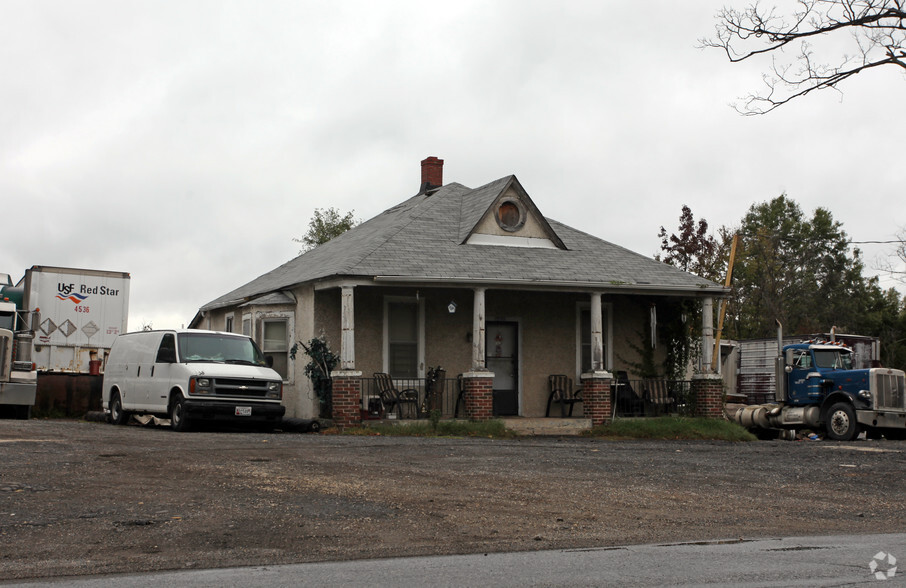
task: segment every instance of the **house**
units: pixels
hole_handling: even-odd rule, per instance
[[[363,407],[363,380],[380,371],[406,381],[424,378],[430,366],[442,365],[448,374],[462,374],[468,416],[487,419],[492,415],[545,416],[549,395],[548,376],[563,373],[583,387],[584,413],[598,423],[610,417],[610,381],[615,371],[632,371],[658,322],[678,313],[679,302],[691,302],[705,309],[703,323],[706,339],[711,336],[712,299],[726,295],[724,287],[544,217],[516,176],[510,175],[476,188],[443,182],[443,160],[431,156],[422,161],[419,193],[323,245],[305,253],[201,307],[190,327],[240,332],[253,336],[285,379],[285,402],[289,416],[316,416],[317,401],[303,372],[307,357],[288,358],[291,344],[323,335],[342,360],[334,379],[334,408],[355,421]],[[666,352],[653,336],[655,362],[662,362]]]

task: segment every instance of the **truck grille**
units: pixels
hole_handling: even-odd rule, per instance
[[[264,398],[267,393],[267,388],[268,382],[261,380],[233,379],[227,378],[213,378],[213,384],[214,394],[218,396],[243,397],[251,397]]]
[[[906,376],[897,370],[872,370],[872,387],[875,394],[877,409],[891,409],[902,410],[906,409]],[[893,373],[879,373],[888,371]]]

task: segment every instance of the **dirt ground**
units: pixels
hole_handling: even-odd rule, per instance
[[[254,565],[432,554],[449,554],[799,535],[901,532],[906,528],[905,442],[755,442],[751,443],[606,441],[578,438],[426,439],[245,432],[172,433],[169,429],[71,421],[0,421],[0,580],[121,572]]]

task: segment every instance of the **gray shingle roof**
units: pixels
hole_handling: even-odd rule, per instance
[[[528,283],[539,287],[563,285],[594,287],[633,288],[655,292],[721,293],[722,288],[717,284],[582,232],[547,218],[548,222],[567,250],[463,244],[475,225],[511,181],[518,183],[514,176],[508,176],[473,190],[456,183],[448,184],[429,194],[418,194],[324,244],[292,260],[203,306],[202,311],[244,302],[252,298],[300,284],[338,276],[365,278],[381,277],[413,281],[442,279],[466,283],[479,281]]]

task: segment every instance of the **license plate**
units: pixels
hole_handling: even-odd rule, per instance
[[[235,416],[252,416],[252,407],[248,406],[248,407],[237,406],[235,409]]]

